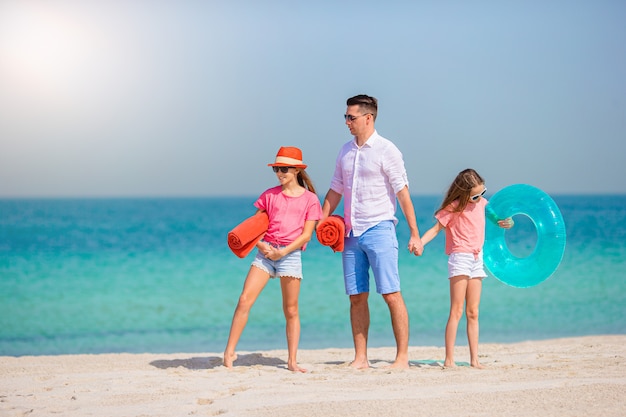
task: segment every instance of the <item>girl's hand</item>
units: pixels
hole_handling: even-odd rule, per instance
[[[268,245],[269,247],[268,252],[264,254],[266,258],[267,258],[271,260],[276,261],[280,259],[284,256],[281,249],[276,248],[270,245]]]
[[[514,226],[514,222],[512,218],[506,218],[508,219],[500,220],[498,222],[499,227],[506,229],[509,229],[513,227]]]
[[[259,242],[257,245],[257,247],[261,253],[262,254],[267,258],[269,253],[272,248],[273,247],[269,244],[265,242]]]
[[[408,246],[408,248],[409,252],[416,256],[421,256],[423,253],[424,248],[421,239],[417,238],[419,239],[410,239]]]

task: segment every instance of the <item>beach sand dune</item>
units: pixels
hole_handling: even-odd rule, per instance
[[[0,416],[42,416],[57,415],[67,417],[103,416],[253,416],[257,417],[400,416],[562,416],[626,416],[626,335],[596,336],[505,344],[481,344],[481,362],[488,368],[476,371],[461,361],[456,369],[441,368],[443,347],[414,347],[410,349],[411,367],[401,371],[385,369],[394,357],[394,348],[370,348],[371,369],[356,371],[347,365],[352,357],[352,349],[300,350],[299,363],[310,371],[305,374],[290,373],[286,368],[286,351],[241,352],[232,370],[222,367],[220,353],[62,355],[58,356],[0,357]],[[457,361],[467,360],[469,356],[466,346],[457,347]]]

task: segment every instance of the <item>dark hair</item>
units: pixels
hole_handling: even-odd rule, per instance
[[[456,200],[458,200],[458,205],[454,208],[453,212],[462,212],[468,204],[472,188],[485,183],[482,177],[473,169],[465,169],[458,174],[450,186],[440,207],[436,212],[437,213],[442,210],[447,208],[450,204]]]
[[[376,98],[361,94],[347,99],[347,106],[359,106],[360,111],[364,114],[372,114],[374,120],[376,120],[378,107]]]

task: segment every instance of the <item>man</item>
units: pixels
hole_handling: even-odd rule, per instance
[[[354,138],[342,147],[336,160],[335,171],[323,204],[323,219],[332,214],[344,196],[344,219],[346,227],[346,236],[342,255],[345,287],[350,299],[350,315],[356,356],[350,366],[357,368],[368,368],[367,344],[370,319],[368,300],[369,290],[369,268],[373,271],[377,292],[381,294],[389,308],[397,349],[396,358],[391,368],[408,368],[409,319],[407,310],[401,293],[398,266],[398,245],[395,227],[398,221],[395,216],[397,199],[406,218],[410,231],[408,250],[418,257],[423,252],[412,201],[409,193],[407,176],[401,152],[392,142],[380,136],[374,126],[377,115],[377,99],[366,95],[358,95],[347,100],[345,122]]]

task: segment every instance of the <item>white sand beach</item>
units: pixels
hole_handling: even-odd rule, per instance
[[[626,335],[595,336],[506,344],[481,344],[482,371],[463,365],[453,369],[440,367],[444,352],[442,347],[410,347],[411,367],[407,370],[384,369],[394,357],[394,348],[370,348],[371,369],[355,370],[347,365],[352,358],[352,349],[300,350],[299,363],[310,371],[306,374],[292,373],[286,369],[287,350],[240,352],[234,369],[222,367],[221,353],[63,355],[59,356],[0,357],[0,416],[42,416],[57,415],[67,417],[102,416],[256,416],[288,417],[366,416],[505,416],[511,417],[560,416],[626,416]],[[468,361],[467,347],[457,347],[456,361]]]

